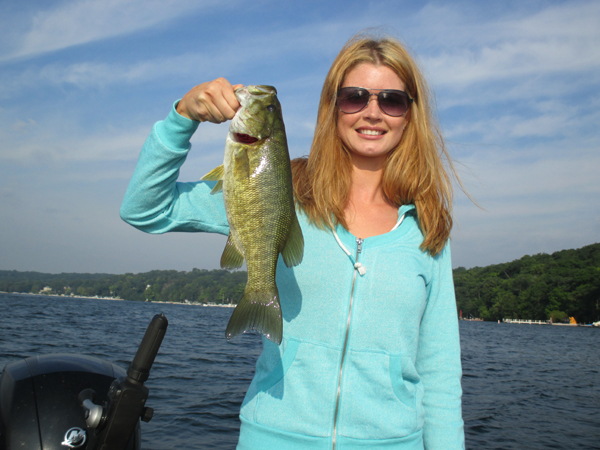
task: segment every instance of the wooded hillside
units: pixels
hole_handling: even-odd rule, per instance
[[[581,324],[600,320],[600,244],[594,244],[575,250],[565,250],[550,254],[527,255],[512,262],[468,269],[461,267],[454,270],[458,311],[462,310],[463,317],[479,317],[485,320],[516,319],[546,320],[552,317],[556,321],[573,316]],[[167,271],[152,271],[147,273],[118,275],[65,273],[59,274],[46,274],[34,272],[0,271],[0,291],[8,292],[45,293],[49,294],[112,297],[130,300],[149,301],[196,302],[206,303],[239,302],[248,276],[245,271],[206,270],[194,269],[189,272]]]
[[[454,277],[458,309],[462,311],[464,317],[480,317],[486,320],[499,320],[503,318],[541,320],[547,320],[552,316],[554,321],[559,321],[565,317],[574,317],[578,323],[588,323],[600,320],[600,244],[594,244],[579,249],[565,250],[550,254],[527,255],[512,262],[468,269],[458,268],[454,270]]]
[[[238,302],[246,283],[247,273],[242,271],[230,272],[223,270],[208,270],[194,269],[190,272],[166,271],[154,271],[137,274],[128,273],[121,275],[99,274],[76,274],[72,273],[46,274],[34,272],[0,271],[0,291],[8,292],[43,293],[51,295],[70,295],[91,297],[98,296],[140,301],[162,301],[181,302],[185,301],[206,303],[211,302],[219,303]]]

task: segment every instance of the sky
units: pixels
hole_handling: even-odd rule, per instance
[[[455,0],[426,2],[398,0],[273,1],[155,0],[3,0],[0,4],[0,270],[60,272],[117,273],[218,268],[226,237],[201,233],[146,234],[122,222],[118,212],[140,150],[153,124],[167,116],[173,103],[195,85],[223,76],[233,83],[274,85],[280,94],[291,158],[308,154],[314,128],[320,90],[331,63],[346,41],[366,28],[398,38],[411,50],[435,94],[437,115],[449,149],[463,183],[478,205],[474,205],[458,188],[455,196],[452,241],[453,266],[467,268],[511,261],[528,254],[548,253],[600,243],[600,1],[508,1]],[[228,124],[201,124],[192,141],[192,149],[180,173],[181,181],[194,181],[221,163]]]

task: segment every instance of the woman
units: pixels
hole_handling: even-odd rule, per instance
[[[284,322],[281,346],[263,338],[263,351],[257,363],[256,372],[242,406],[239,449],[333,449],[376,448],[444,450],[465,448],[461,413],[460,350],[449,246],[451,187],[441,159],[447,155],[440,135],[433,123],[425,82],[409,54],[394,39],[357,38],[350,41],[337,56],[324,83],[313,144],[308,159],[293,160],[295,194],[305,243],[303,263],[289,270],[280,260],[276,274]],[[221,122],[232,118],[239,106],[230,83],[223,79],[199,85],[184,96],[166,120],[156,124],[141,154],[121,210],[123,219],[146,232],[205,231],[229,234],[221,196],[210,196],[211,187],[205,183],[176,183],[178,171],[189,150],[189,140],[200,121]]]

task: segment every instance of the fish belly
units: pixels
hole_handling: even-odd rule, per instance
[[[247,177],[235,177],[234,172],[226,166],[223,190],[231,237],[246,261],[248,272],[248,281],[242,298],[232,316],[226,331],[227,338],[233,337],[237,334],[253,329],[277,343],[281,343],[282,319],[279,295],[275,281],[277,260],[287,241],[292,218],[295,214],[290,182],[285,178],[286,174],[281,174],[274,170],[265,170],[257,174],[252,173]]]

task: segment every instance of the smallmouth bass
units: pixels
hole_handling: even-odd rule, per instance
[[[283,323],[279,295],[275,280],[277,263],[280,253],[287,268],[299,265],[303,257],[304,241],[294,206],[291,167],[281,108],[275,88],[270,86],[249,86],[235,90],[241,106],[232,120],[226,141],[224,163],[200,179],[218,181],[211,193],[222,191],[230,232],[221,260],[221,268],[234,269],[241,267],[246,259],[248,280],[242,297],[230,318],[226,331],[226,338],[230,339],[240,333],[254,329],[276,343],[281,344]]]

